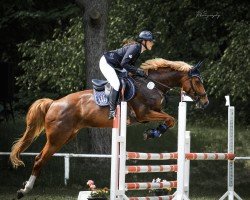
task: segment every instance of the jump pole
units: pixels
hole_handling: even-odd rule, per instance
[[[235,110],[234,106],[230,106],[230,101],[229,96],[225,96],[226,100],[226,106],[228,106],[228,153],[233,153],[234,155],[234,139],[235,123],[234,125],[235,119]],[[228,173],[227,192],[218,200],[222,200],[228,197],[228,200],[234,200],[234,197],[239,200],[243,200],[242,199],[234,190],[234,160],[228,160]]]

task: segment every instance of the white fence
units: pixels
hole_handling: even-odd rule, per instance
[[[74,157],[83,158],[111,158],[111,155],[103,154],[82,154],[64,153],[56,153],[52,156],[60,157],[64,157],[64,183],[66,186],[69,179],[70,167],[70,158]],[[34,153],[30,152],[32,153],[21,153],[22,156],[36,156],[40,153]],[[5,155],[9,156],[10,154],[10,152],[0,152],[0,155]]]

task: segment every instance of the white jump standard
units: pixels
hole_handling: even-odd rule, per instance
[[[229,96],[226,96],[226,106],[228,106],[228,152],[232,153],[233,155],[234,151],[234,132],[235,128],[234,124],[235,120],[235,110],[234,106],[230,106],[230,101]],[[228,181],[227,185],[228,191],[218,200],[222,200],[225,199],[228,195],[228,200],[234,200],[234,196],[235,197],[239,200],[243,200],[242,199],[234,190],[234,160],[228,160]]]
[[[234,192],[234,187],[233,161],[235,157],[234,152],[234,107],[228,106],[228,119],[230,126],[228,126],[228,153],[190,153],[190,132],[186,130],[186,112],[187,102],[180,102],[178,110],[178,152],[166,153],[152,153],[130,152],[126,152],[127,103],[122,101],[121,106],[118,106],[117,115],[114,120],[112,132],[112,148],[110,192],[110,200],[148,200],[152,199],[153,200],[167,200],[171,199],[176,200],[189,200],[189,172],[190,160],[228,160],[228,191],[222,196],[221,200],[228,196],[232,196],[230,200],[233,200],[233,196],[240,200],[242,199]],[[129,173],[141,173],[164,172],[177,172],[177,180],[161,182],[160,183],[144,182],[139,182],[125,183],[125,175]],[[172,195],[165,196],[143,197],[127,197],[125,193],[128,190],[138,190],[159,189],[164,188],[177,188],[176,192]],[[143,160],[166,160],[173,159],[177,160],[177,165],[150,165],[126,166],[126,160],[130,159]]]

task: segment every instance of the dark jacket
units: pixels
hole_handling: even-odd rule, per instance
[[[135,63],[141,53],[141,44],[137,43],[133,44],[131,44],[123,46],[122,48],[106,52],[104,55],[108,63],[109,64],[113,67],[117,69],[121,69],[125,68],[128,72],[135,73],[136,73],[136,69],[134,66]]]

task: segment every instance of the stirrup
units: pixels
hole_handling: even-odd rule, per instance
[[[115,116],[115,110],[110,110],[108,119],[110,120],[114,118]]]

